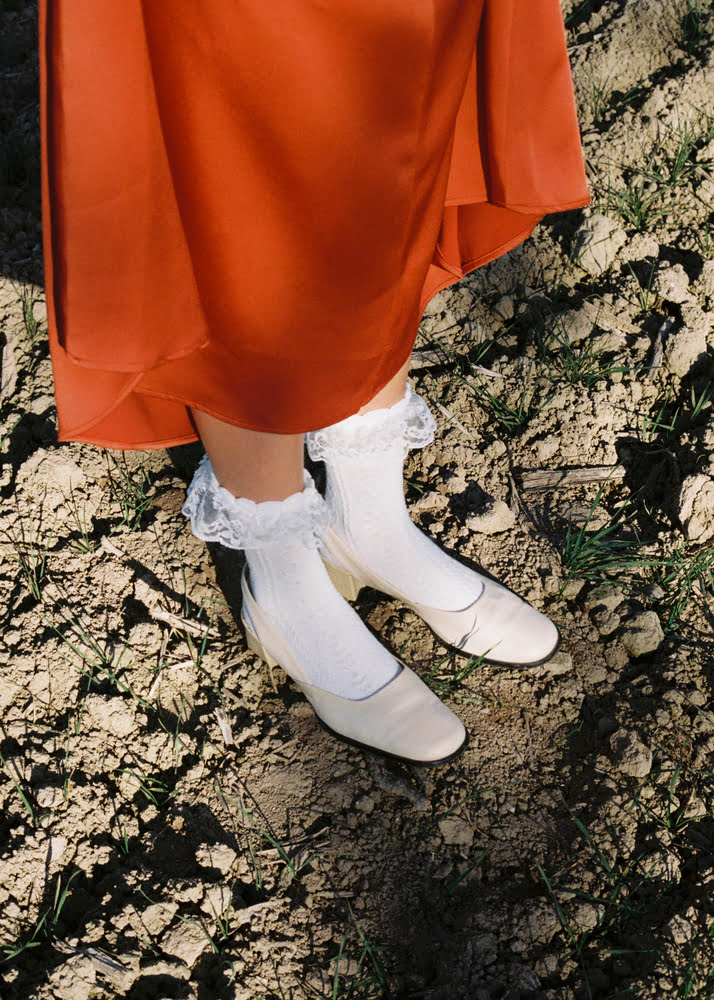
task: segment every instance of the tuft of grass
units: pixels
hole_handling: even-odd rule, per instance
[[[442,697],[446,696],[459,697],[462,689],[471,674],[485,666],[483,656],[477,657],[470,657],[464,661],[463,665],[459,666],[454,660],[453,654],[449,653],[436,662],[424,679],[426,684],[438,695]]]
[[[25,935],[12,942],[0,942],[1,963],[9,962],[25,951],[35,948],[52,941],[63,909],[68,897],[71,884],[75,877],[81,873],[77,868],[69,877],[63,888],[61,876],[58,877],[52,904],[44,912],[33,926]]]
[[[158,809],[164,809],[177,793],[176,789],[171,790],[165,782],[149,774],[134,771],[128,768],[118,768],[117,773],[126,774],[137,782],[138,789],[145,798]]]
[[[677,11],[677,21],[679,32],[678,45],[690,55],[699,49],[706,37],[708,22],[711,15],[711,5],[701,0],[680,0]]]
[[[640,439],[647,444],[659,443],[666,448],[673,444],[680,435],[699,425],[709,414],[714,401],[714,390],[710,381],[698,392],[691,386],[688,399],[672,408],[673,390],[671,384],[667,387],[664,398],[657,402],[654,412],[643,417],[639,431]]]
[[[643,231],[651,228],[666,215],[666,210],[662,203],[662,195],[656,179],[644,171],[637,170],[631,172],[623,188],[607,188],[608,203],[613,199],[615,212],[638,231]]]
[[[18,293],[18,297],[20,305],[24,330],[29,342],[30,348],[34,350],[47,330],[40,325],[34,314],[34,306],[39,301],[35,295],[35,288],[31,285],[21,285],[19,289],[15,286]]]
[[[379,948],[371,943],[356,920],[348,901],[349,923],[340,942],[337,954],[334,959],[335,966],[330,996],[330,1000],[383,1000],[391,995],[387,975],[378,954]],[[353,932],[357,939],[351,949],[347,946],[351,943]]]
[[[631,371],[631,367],[601,360],[603,352],[596,351],[594,347],[595,334],[594,328],[581,346],[575,347],[571,346],[566,335],[558,329],[557,323],[545,332],[536,332],[536,340],[541,360],[547,371],[547,376],[555,386],[563,382],[570,385],[581,385],[588,389],[603,381],[610,380],[612,375],[616,373],[624,374]]]
[[[533,376],[534,365],[531,365],[523,378],[520,388],[514,395],[507,398],[502,394],[498,396],[490,390],[480,375],[474,374],[475,381],[469,381],[470,388],[483,408],[488,412],[494,421],[510,434],[515,434],[524,429],[534,417],[544,409],[553,397],[555,390],[551,387],[546,391],[536,382]]]
[[[711,773],[699,774],[687,769],[683,760],[664,763],[660,749],[654,752],[652,768],[643,786],[638,789],[633,802],[655,825],[665,830],[673,836],[680,838],[685,835],[690,824],[713,818],[710,814],[691,810],[691,805],[701,778],[711,778]],[[646,787],[655,794],[645,801],[642,793]]]
[[[138,531],[142,529],[145,515],[151,501],[150,492],[152,486],[150,476],[142,463],[135,471],[129,469],[125,455],[122,455],[120,460],[110,459],[106,452],[107,460],[108,483],[111,502],[120,508],[121,520],[117,528],[127,527],[132,531]]]
[[[591,523],[600,510],[607,482],[600,486],[586,518],[580,526],[569,524],[562,547],[561,558],[566,574],[564,583],[573,578],[593,580],[602,580],[621,574],[624,570],[646,566],[650,563],[636,555],[642,543],[637,535],[623,536],[623,530],[628,528],[627,514],[630,501],[623,502],[614,515],[607,514],[605,523],[595,529],[591,528]]]
[[[642,313],[649,313],[652,302],[653,294],[651,290],[656,268],[656,262],[652,262],[646,282],[644,286],[628,261],[627,265],[630,272],[637,282],[638,286],[638,290],[637,294],[640,307]]]
[[[599,124],[604,121],[611,102],[611,95],[606,88],[591,80],[590,91],[590,107],[594,124]]]
[[[20,528],[16,531],[5,530],[4,534],[7,543],[13,552],[15,560],[24,579],[28,592],[33,599],[38,602],[42,601],[42,587],[45,581],[47,559],[51,549],[53,533],[43,540],[39,532],[32,523],[20,518],[17,523]]]
[[[123,679],[121,675],[125,669],[123,662],[129,647],[125,644],[117,657],[114,641],[108,638],[103,642],[97,640],[86,625],[76,616],[70,608],[58,604],[56,608],[62,620],[59,624],[45,616],[45,624],[54,631],[76,656],[80,662],[79,671],[86,679],[86,694],[101,679],[108,680],[121,694],[130,696],[134,702],[150,713],[155,711],[154,707],[145,699],[136,693],[130,684]]]
[[[38,813],[36,812],[31,800],[31,794],[29,790],[24,787],[19,775],[16,772],[16,768],[12,768],[0,751],[0,763],[14,786],[23,806],[28,814],[31,823],[36,829],[40,826]]]
[[[75,551],[81,554],[94,553],[101,543],[93,538],[94,529],[91,517],[87,517],[86,508],[80,509],[78,502],[74,494],[74,490],[71,490],[71,499],[67,501],[76,530],[76,536],[70,543],[70,547]]]
[[[676,547],[667,558],[652,564],[651,569],[652,581],[660,586],[666,596],[660,601],[663,617],[663,631],[667,634],[677,631],[681,624],[682,617],[692,601],[706,593],[714,595],[714,543],[704,547],[698,547],[692,543],[685,543]]]
[[[706,108],[697,108],[698,116],[695,122],[691,118],[681,119],[675,127],[669,127],[670,140],[655,147],[644,166],[631,167],[626,170],[624,187],[618,187],[608,184],[605,189],[605,202],[599,207],[606,215],[614,211],[625,221],[639,231],[652,229],[658,221],[682,210],[681,198],[676,197],[681,188],[696,189],[697,178],[706,172],[696,158],[698,152],[708,146],[714,136],[714,115]]]

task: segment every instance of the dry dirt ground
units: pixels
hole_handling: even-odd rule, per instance
[[[454,661],[411,613],[371,592],[360,597],[359,612],[456,708],[473,736],[460,760],[439,770],[402,767],[340,745],[319,728],[306,702],[278,670],[274,681],[245,646],[238,624],[240,559],[194,538],[179,510],[201,448],[124,455],[57,442],[41,283],[34,3],[5,0],[2,18],[0,321],[2,325],[0,649],[0,994],[30,1000],[269,998],[701,998],[714,996],[714,603],[714,381],[714,49],[708,0],[563,0],[592,198],[590,209],[547,217],[526,244],[434,299],[418,339],[412,378],[440,419],[438,440],[407,460],[408,495],[415,520],[445,544],[479,562],[554,618],[564,634],[562,652],[540,668],[522,672]]]

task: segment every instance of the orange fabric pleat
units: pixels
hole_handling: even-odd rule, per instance
[[[544,214],[584,205],[589,201],[559,0],[284,0],[270,5],[251,0],[102,0],[40,0],[43,215],[49,326],[60,438],[122,448],[164,447],[197,439],[187,407],[196,407],[242,427],[288,434],[325,426],[354,413],[388,381],[409,355],[425,305],[435,292],[524,240]]]

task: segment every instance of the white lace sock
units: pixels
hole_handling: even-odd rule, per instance
[[[337,591],[328,576],[319,554],[318,545],[329,519],[327,509],[308,472],[304,472],[304,490],[281,501],[256,502],[236,497],[218,483],[206,455],[200,463],[190,487],[182,511],[191,521],[194,534],[206,541],[217,541],[228,547],[245,551],[250,573],[250,586],[257,603],[271,619],[292,650],[311,683],[340,696],[352,699],[367,697],[386,684],[399,670],[399,664],[369,631],[358,616]]]
[[[306,435],[310,457],[325,462],[327,473],[326,499],[333,528],[349,546],[356,557],[393,588],[412,602],[444,610],[459,610],[468,606],[481,595],[483,583],[474,572],[445,553],[412,522],[406,505],[403,482],[403,462],[409,449],[431,443],[436,425],[428,407],[408,384],[404,398],[392,407],[355,415],[329,427]]]

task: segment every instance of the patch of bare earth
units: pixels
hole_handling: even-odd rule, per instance
[[[3,7],[1,124],[7,140],[1,159],[0,329],[2,333],[0,653],[0,993],[32,1000],[126,998],[529,998],[708,997],[714,990],[714,756],[712,573],[714,562],[714,333],[714,61],[711,4],[702,0],[563,0],[593,205],[547,218],[528,242],[435,298],[421,327],[411,375],[441,424],[436,442],[407,460],[408,496],[415,521],[447,546],[482,565],[554,618],[564,635],[560,653],[540,668],[519,672],[451,658],[413,613],[369,591],[356,604],[366,619],[461,715],[473,738],[460,760],[437,770],[401,767],[341,745],[320,729],[307,703],[278,669],[273,678],[246,648],[238,625],[240,557],[195,540],[179,511],[201,447],[122,455],[87,446],[58,444],[41,288],[34,4],[16,0]]]

